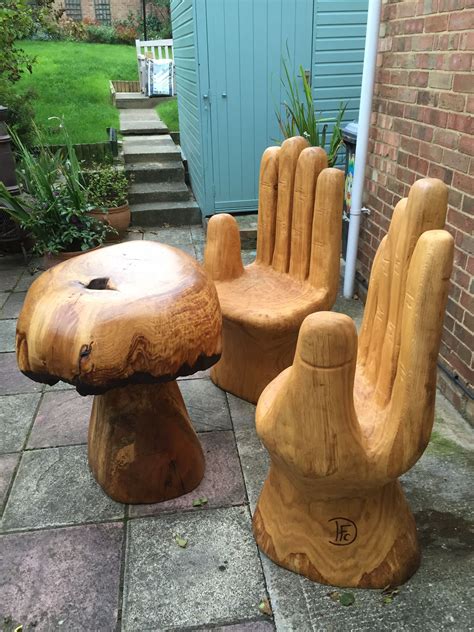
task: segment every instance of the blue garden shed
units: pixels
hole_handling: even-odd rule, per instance
[[[171,11],[179,113],[181,146],[188,163],[192,189],[204,216],[219,212],[255,211],[257,207],[259,163],[264,149],[282,139],[274,110],[282,102],[284,91],[281,84],[282,56],[287,57],[287,50],[295,73],[301,64],[310,78],[316,110],[327,116],[336,116],[341,101],[347,103],[345,121],[357,119],[362,75],[368,0],[171,0]]]

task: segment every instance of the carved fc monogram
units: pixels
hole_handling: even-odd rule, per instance
[[[334,524],[335,528],[335,533],[333,538],[329,542],[334,545],[341,546],[351,545],[357,539],[357,527],[355,523],[349,519],[342,517],[336,517],[328,521]]]

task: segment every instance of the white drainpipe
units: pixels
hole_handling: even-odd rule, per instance
[[[369,0],[362,81],[358,127],[351,201],[350,218],[346,258],[343,294],[345,298],[353,298],[360,223],[364,183],[364,178],[367,155],[374,84],[379,35],[381,8],[381,0]]]

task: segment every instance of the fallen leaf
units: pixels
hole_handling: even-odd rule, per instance
[[[206,497],[201,497],[203,498],[198,498],[193,500],[192,505],[194,507],[200,507],[206,504],[207,504],[208,500]]]
[[[332,601],[339,602],[340,597],[340,593],[338,591],[334,591],[332,592],[327,594],[327,595]]]
[[[176,534],[175,535],[175,542],[182,548],[186,548],[188,543],[188,540]]]
[[[352,605],[355,601],[355,597],[353,593],[349,592],[345,592],[340,595],[339,601],[342,606],[348,606]]]
[[[259,610],[264,614],[268,616],[272,616],[272,609],[269,600],[267,598],[260,600],[259,606]]]
[[[383,598],[383,604],[387,605],[393,602],[393,597],[389,595],[388,595]]]
[[[20,625],[15,628],[14,632],[22,632],[23,630],[23,625]]]

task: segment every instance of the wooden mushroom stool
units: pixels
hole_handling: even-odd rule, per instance
[[[221,315],[215,288],[196,261],[178,249],[154,242],[135,241],[96,250],[55,266],[40,276],[30,287],[18,321],[16,343],[18,365],[23,373],[34,380],[52,385],[60,380],[73,384],[81,395],[95,394],[89,430],[89,463],[94,476],[109,496],[118,501],[129,503],[149,503],[163,501],[189,492],[199,484],[204,472],[204,456],[175,379],[209,367],[219,359],[221,350]]]
[[[428,445],[434,417],[437,359],[453,257],[453,237],[442,229],[447,209],[447,189],[441,181],[427,178],[414,184],[408,198],[397,204],[388,234],[382,241],[374,261],[360,339],[350,317],[326,311],[308,316],[301,327],[294,362],[266,388],[259,400],[256,413],[257,432],[271,455],[271,465],[252,521],[258,545],[274,562],[319,582],[341,586],[377,588],[403,583],[417,570],[420,559],[415,522],[397,478],[412,467]]]

